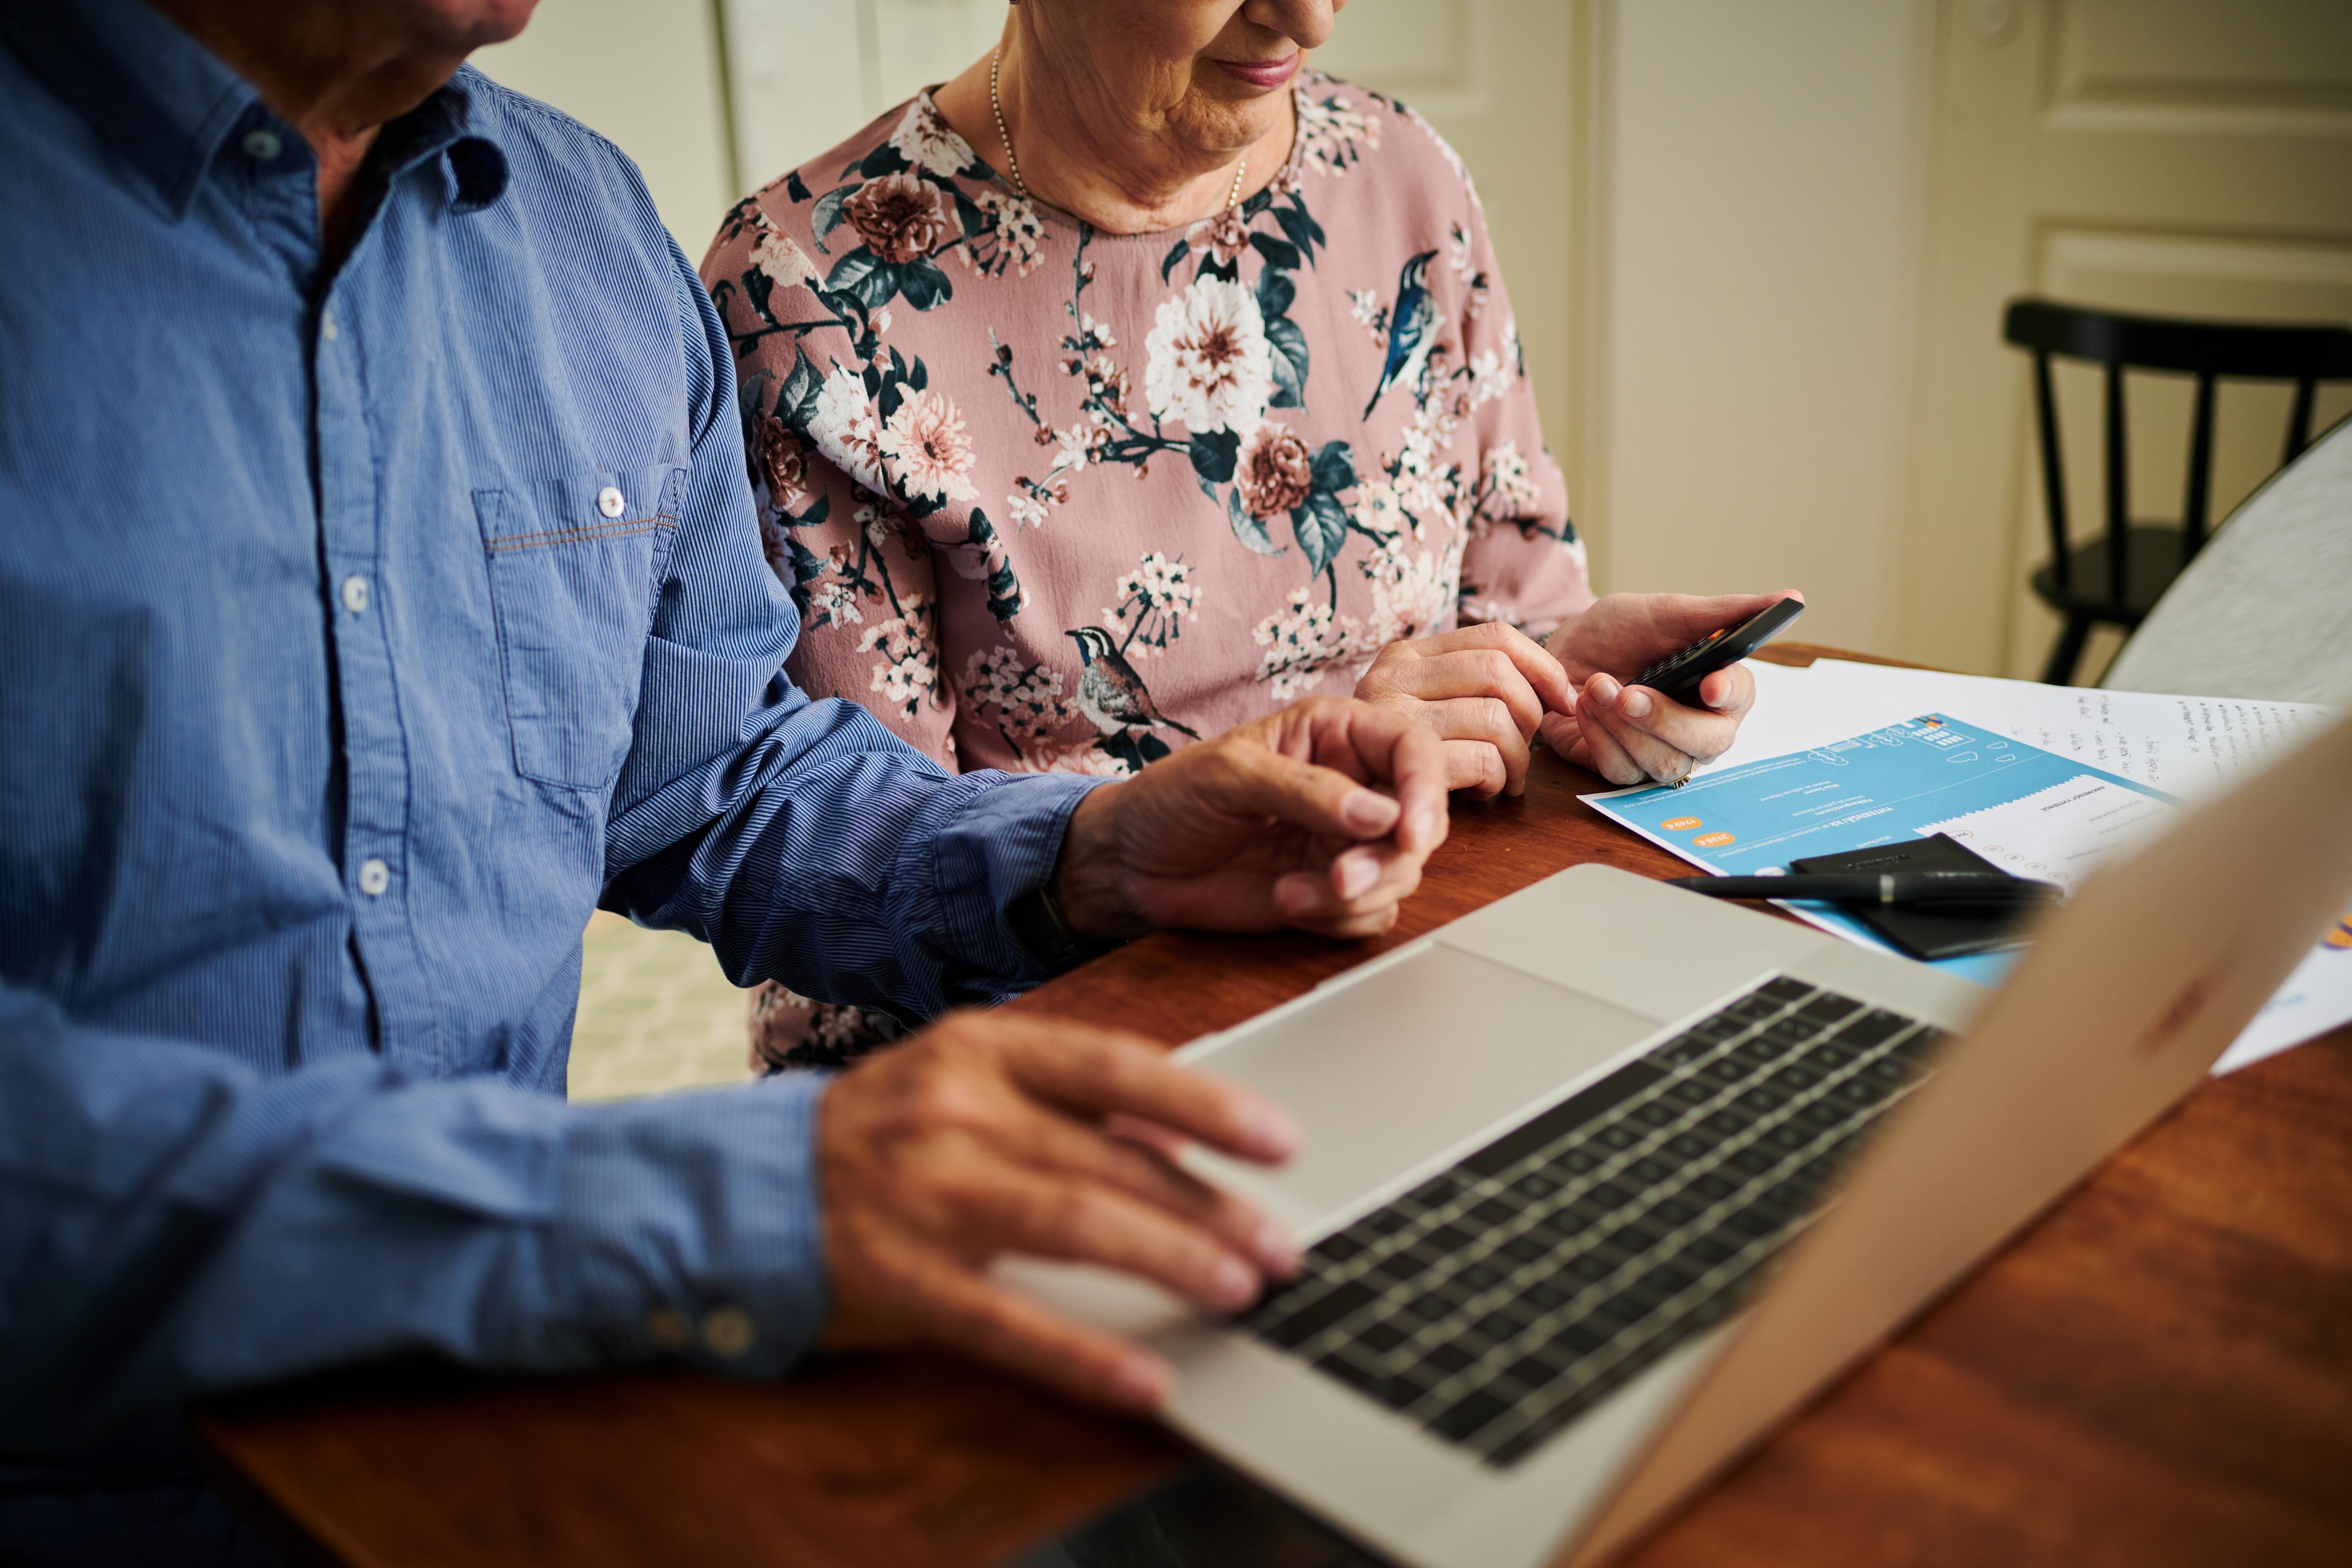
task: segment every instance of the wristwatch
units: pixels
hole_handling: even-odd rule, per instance
[[[1071,927],[1053,892],[1050,880],[1011,902],[1006,910],[1007,922],[1021,943],[1053,975],[1059,976],[1124,944],[1116,941],[1096,942],[1083,937]]]

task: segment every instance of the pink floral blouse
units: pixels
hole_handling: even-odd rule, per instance
[[[1545,448],[1512,315],[1470,177],[1426,120],[1386,97],[1308,71],[1295,88],[1298,134],[1284,170],[1236,210],[1167,234],[1113,235],[1015,193],[920,96],[733,208],[701,268],[735,348],[767,553],[803,617],[789,672],[807,691],[855,699],[949,767],[1121,773],[1309,693],[1346,694],[1381,645],[1473,621],[1507,620],[1540,632],[1592,599],[1559,469]]]

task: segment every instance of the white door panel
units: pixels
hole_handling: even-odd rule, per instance
[[[1912,525],[1895,652],[1956,667],[2023,674],[2038,670],[2056,627],[2023,584],[2049,549],[2036,473],[2026,359],[1998,341],[2000,305],[2021,292],[2156,313],[2279,320],[2352,320],[2352,5],[2336,0],[1954,0],[1943,12]],[[2181,506],[2192,383],[2179,377],[2129,377],[2132,509],[2145,518],[2177,518]],[[2290,398],[2282,388],[2225,385],[2219,405],[2212,516],[2218,519],[2277,465]],[[2061,367],[2059,384],[2072,511],[2081,538],[2104,516],[2099,485],[2097,371]],[[2322,391],[2319,424],[2352,410],[2352,388]],[[2105,651],[2095,643],[2079,678],[2095,678]]]

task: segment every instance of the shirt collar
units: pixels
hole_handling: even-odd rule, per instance
[[[33,5],[0,4],[0,37],[150,185],[175,218],[184,214],[223,141],[252,112],[261,112],[254,89],[142,0],[43,0]],[[475,71],[467,67],[415,110],[385,126],[382,152],[387,176],[394,178],[436,154],[447,153],[451,210],[464,214],[489,206],[504,193],[509,173],[506,157],[493,141],[467,131]]]
[[[164,17],[138,0],[47,0],[47,4],[0,5],[0,31],[26,64],[150,184],[175,217],[184,214],[219,144],[256,101],[254,89]]]

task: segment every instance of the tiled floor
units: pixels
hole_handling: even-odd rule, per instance
[[[726,979],[707,946],[684,934],[647,931],[602,911],[593,917],[583,937],[583,988],[570,1064],[570,1095],[575,1101],[606,1100],[747,1080],[746,994]]]

